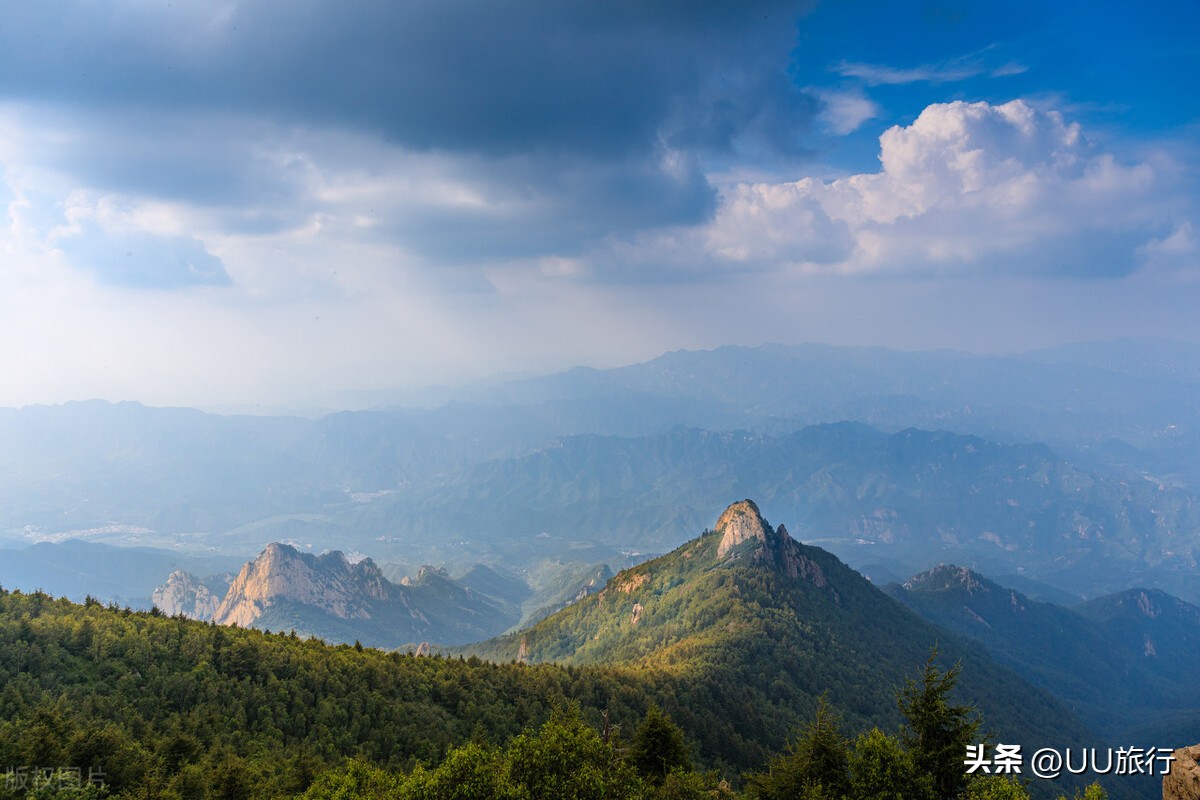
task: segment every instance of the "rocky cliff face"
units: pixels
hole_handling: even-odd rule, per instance
[[[271,544],[254,560],[245,564],[212,617],[219,624],[287,630],[336,642],[358,641],[367,646],[399,647],[427,641],[442,644],[456,644],[487,638],[515,624],[519,610],[506,612],[501,604],[450,579],[443,570],[423,568],[416,579],[397,584],[388,581],[375,563],[368,558],[353,564],[338,551],[317,557],[283,544]]]
[[[269,607],[283,600],[318,609],[340,619],[371,619],[370,601],[387,601],[393,594],[394,585],[386,580],[377,566],[369,558],[353,565],[339,551],[319,556],[301,553],[287,545],[272,542],[255,560],[245,564],[212,617],[217,624],[251,626]]]
[[[756,504],[748,499],[731,504],[718,518],[715,530],[722,533],[717,552],[718,558],[723,558],[736,548],[748,542],[760,547],[768,544],[776,535],[762,516]]]
[[[967,568],[944,564],[939,565],[925,572],[915,575],[903,584],[903,588],[908,591],[934,592],[939,591],[960,591],[969,597],[978,593],[989,594],[994,591],[1005,592],[1003,588],[989,580]]]
[[[747,499],[732,504],[719,516],[714,530],[722,536],[717,547],[717,559],[731,562],[744,558],[751,563],[773,566],[793,578],[802,577],[820,587],[827,587],[828,581],[820,566],[803,554],[797,542],[791,538],[783,524],[774,530],[763,517],[758,507],[752,500]]]
[[[204,621],[211,620],[221,601],[215,594],[197,578],[184,571],[174,571],[167,579],[165,584],[155,589],[152,595],[152,602],[156,607],[169,616],[180,614],[189,618]]]
[[[1176,750],[1170,772],[1163,780],[1163,800],[1200,800],[1200,744]]]

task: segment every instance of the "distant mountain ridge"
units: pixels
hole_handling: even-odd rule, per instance
[[[854,422],[811,426],[781,437],[743,431],[722,433],[680,428],[664,434],[634,438],[591,436],[570,437],[530,455],[480,464],[434,485],[405,489],[355,512],[356,527],[407,529],[424,537],[449,527],[495,548],[523,546],[539,532],[562,536],[587,531],[618,548],[669,549],[716,511],[710,498],[735,492],[755,496],[807,540],[819,542],[852,563],[886,561],[901,575],[940,561],[966,563],[995,574],[1019,573],[1090,596],[1148,582],[1200,601],[1200,505],[1190,493],[1142,480],[1118,480],[1085,472],[1042,445],[1007,445],[943,431],[904,430],[891,435]]]
[[[272,543],[254,560],[245,564],[211,617],[216,624],[284,630],[340,641],[359,641],[365,645],[391,648],[428,641],[451,644],[477,640],[505,629],[518,620],[494,602],[449,579],[442,571],[424,568],[417,579],[396,584],[387,580],[377,565],[369,558],[352,563],[339,551],[316,556],[279,543]]]
[[[1057,447],[1070,443],[1095,445],[1115,437],[1137,448],[1182,454],[1175,446],[1197,441],[1196,387],[1200,382],[1200,344],[1145,338],[1079,344],[1011,356],[980,356],[958,351],[905,352],[881,347],[850,347],[821,344],[725,346],[709,350],[671,352],[642,363],[606,370],[577,369],[542,377],[508,382],[466,396],[501,405],[638,395],[723,410],[727,421],[736,412],[743,420],[715,426],[700,422],[699,427],[743,427],[779,433],[770,423],[787,420],[791,427],[849,419],[892,430],[908,427],[939,428],[999,439],[1046,441]]]
[[[363,551],[461,570],[481,561],[518,571],[549,561],[620,565],[670,549],[717,514],[711,497],[753,495],[806,540],[821,543],[855,566],[878,565],[897,579],[943,560],[964,564],[990,575],[1019,575],[1089,597],[1138,586],[1153,586],[1200,603],[1200,503],[1191,493],[1143,478],[1117,479],[1087,472],[1042,445],[1008,445],[942,431],[906,430],[890,434],[853,422],[809,427],[783,436],[677,428],[666,433],[634,438],[588,435],[565,438],[523,456],[493,460],[423,483],[414,483],[313,514],[272,517],[210,539],[189,535],[188,542],[251,542],[281,532],[290,540]],[[185,563],[189,556],[163,553],[153,569],[135,570],[99,566],[98,557],[74,557],[67,570],[34,565],[31,548],[0,564],[0,583],[66,594],[88,584],[104,591],[83,590],[104,597],[140,597],[137,603],[148,607],[150,592],[175,568],[201,575],[211,574]],[[38,549],[61,554],[86,548],[139,561],[136,551],[89,543],[36,544]],[[32,586],[16,580],[36,573],[47,577]]]
[[[1050,543],[1054,552],[1033,577],[1087,596],[1148,584],[1200,603],[1195,581],[1200,511],[1192,487],[1200,487],[1200,346],[1151,339],[1075,346],[1011,357],[812,345],[745,347],[670,353],[640,364],[608,370],[584,370],[451,392],[440,408],[343,412],[316,419],[217,416],[196,411],[94,402],[0,410],[0,540],[14,547],[79,538],[97,542],[255,556],[272,540],[370,553],[384,562],[437,563],[458,571],[482,560],[517,572],[545,559],[612,564],[674,547],[719,512],[711,498],[752,495],[807,540],[821,540],[858,565],[861,560],[836,540],[880,551],[883,559],[860,553],[894,575],[908,575],[941,560],[969,564],[989,574],[1019,574],[1021,558]],[[870,437],[843,434],[824,450],[810,427],[857,419],[889,437],[912,430],[911,440],[869,453]],[[1000,497],[1008,471],[1020,466],[1021,449],[1047,470],[1048,487],[1036,498],[1032,466],[1017,482],[1029,496]],[[972,436],[980,457],[953,460],[953,449]],[[950,481],[944,473],[979,465],[976,481]],[[989,522],[976,530],[960,521],[972,516]],[[813,466],[808,448],[824,453],[824,463]],[[940,431],[942,453],[925,434]],[[997,458],[989,472],[980,465],[982,456]]]
[[[1200,608],[1159,591],[1134,589],[1095,599],[1070,608],[1036,602],[969,569],[943,565],[886,588],[888,593],[933,623],[980,641],[993,657],[1064,700],[1097,729],[1115,737],[1138,735],[1160,738],[1171,743],[1200,738],[1200,703],[1194,699],[1194,684],[1200,657]]]
[[[713,430],[751,429],[777,435],[817,423],[856,420],[890,431],[910,427],[947,430],[1005,441],[1043,441],[1089,469],[1102,465],[1149,471],[1161,480],[1198,485],[1200,345],[1154,340],[1122,340],[1006,357],[821,345],[722,347],[709,351],[676,351],[643,363],[607,370],[581,368],[553,375],[460,390],[439,408],[341,412],[321,418],[219,416],[195,411],[93,401],[0,410],[0,532],[35,525],[53,533],[92,528],[113,520],[166,533],[224,531],[273,514],[310,512],[359,494],[383,491],[489,460],[523,454],[560,437],[584,434],[639,436],[662,433],[679,424]]]

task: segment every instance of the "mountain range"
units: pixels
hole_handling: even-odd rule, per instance
[[[233,725],[271,753],[317,735],[329,758],[370,749],[381,758],[436,758],[466,734],[449,720],[455,714],[509,737],[542,712],[542,683],[625,725],[656,703],[681,724],[704,764],[737,771],[761,764],[808,720],[825,692],[851,732],[898,723],[893,690],[920,669],[935,645],[940,666],[962,665],[960,694],[976,704],[1000,739],[1061,747],[1101,743],[1175,745],[1200,737],[1200,712],[1192,699],[1200,618],[1200,347],[1154,339],[1072,346],[1008,357],[804,345],[669,353],[643,364],[489,383],[443,392],[430,407],[333,413],[317,419],[246,417],[98,402],[0,410],[0,574],[5,678],[0,705],[9,720],[34,707],[62,742],[95,740],[99,724],[89,710],[128,700],[121,713],[145,719],[117,738],[154,728],[155,756],[124,746],[126,768],[203,751],[208,769],[227,767],[216,726]],[[432,712],[443,732],[433,746],[382,740],[362,718],[340,714],[339,703],[415,737],[406,718]],[[378,693],[422,670],[441,677],[389,699],[404,705],[428,688],[437,706],[393,710]],[[17,724],[0,725],[0,754],[33,752]],[[500,663],[402,657],[427,645]],[[177,716],[198,698],[237,717]],[[358,648],[323,648],[321,640],[397,649],[384,660]],[[327,661],[312,675],[295,671],[308,658]],[[79,607],[16,587],[72,597]],[[1113,797],[1145,795],[1116,782]],[[84,677],[106,688],[84,698]],[[233,625],[302,635],[233,631]],[[313,754],[287,750],[297,765]],[[724,509],[727,497],[756,497]],[[77,687],[65,706],[61,686]]]
[[[567,548],[586,535],[619,552],[669,550],[716,513],[710,498],[735,494],[753,495],[807,541],[817,541],[857,567],[885,564],[898,576],[909,575],[942,561],[962,562],[994,575],[1018,575],[1089,597],[1139,585],[1154,585],[1200,602],[1200,585],[1194,579],[1200,555],[1200,506],[1189,492],[1139,478],[1117,479],[1085,472],[1041,445],[1004,445],[972,436],[911,429],[889,434],[855,423],[812,426],[781,437],[745,432],[716,433],[682,428],[663,434],[634,438],[594,436],[569,437],[524,457],[487,462],[430,485],[409,487],[356,510],[348,529],[388,529],[407,541],[433,538],[434,530],[454,531],[473,551],[513,557],[551,545]],[[445,559],[457,557],[450,547],[435,554]]]
[[[213,614],[214,622],[278,631],[266,640],[236,638],[229,645],[207,624],[193,630],[181,614],[173,619],[176,633],[135,634],[141,645],[119,644],[149,622],[113,608],[107,624],[127,633],[105,635],[101,651],[94,636],[97,602],[76,611],[92,622],[5,622],[0,614],[0,637],[66,636],[65,645],[13,644],[13,654],[54,653],[83,659],[69,669],[89,669],[100,656],[134,659],[127,668],[108,666],[104,674],[125,674],[122,692],[135,690],[146,673],[145,691],[181,691],[202,671],[206,693],[229,695],[267,680],[281,696],[297,697],[313,679],[293,685],[300,660],[321,656],[319,639],[297,640],[296,634],[384,647],[439,641],[441,651],[482,658],[415,660],[492,666],[435,686],[434,697],[458,697],[458,713],[472,718],[472,697],[485,690],[495,703],[525,703],[522,673],[539,682],[554,674],[592,709],[614,709],[618,720],[653,699],[693,740],[702,763],[735,772],[766,761],[809,719],[822,695],[840,712],[847,732],[897,727],[895,693],[934,653],[940,668],[961,670],[956,696],[981,712],[995,741],[1062,748],[1126,744],[1110,737],[1142,733],[1171,744],[1196,720],[1187,700],[1196,654],[1196,608],[1161,593],[1136,591],[1094,600],[1069,610],[1042,604],[959,567],[941,567],[884,591],[826,551],[766,522],[756,502],[744,499],[725,508],[712,528],[667,554],[621,570],[592,592],[519,631],[477,641],[512,622],[530,590],[513,574],[482,565],[452,581],[444,572],[426,568],[415,578],[393,584],[373,561],[332,552],[317,556],[277,543],[243,566]],[[182,605],[211,605],[216,595],[180,571],[162,588]],[[382,675],[359,678],[376,686],[407,685],[408,663],[401,658]],[[1112,798],[1152,797],[1140,783],[1106,780]],[[1068,784],[1056,781],[1033,789],[1036,796],[1057,796]],[[342,670],[355,670],[360,648],[346,648]],[[51,682],[60,680],[44,656],[38,673]],[[1149,712],[1121,727],[1116,717],[1138,709]],[[168,675],[152,664],[176,664],[187,674]],[[28,601],[0,596],[0,611]],[[264,718],[286,720],[290,731],[298,711]],[[155,655],[147,650],[172,643],[176,649]],[[210,644],[181,644],[200,633]],[[32,595],[43,609],[51,600]],[[1074,646],[1054,649],[1066,637]]]
[[[606,566],[593,567],[565,564],[543,565],[543,574],[534,577],[541,589],[535,589],[521,576],[479,564],[456,578],[439,568],[424,566],[413,576],[391,573],[394,580],[369,557],[350,558],[338,551],[314,555],[282,543],[270,543],[259,556],[245,563],[236,574],[199,577],[178,569],[152,592],[153,607],[165,614],[225,625],[289,631],[305,637],[385,648],[459,644],[485,639],[519,624],[532,622],[598,589],[611,575]]]
[[[199,495],[221,483],[221,497],[249,499],[267,472],[277,477],[275,498],[259,496],[258,503],[302,501],[303,490],[279,491],[307,476],[341,491],[372,492],[474,462],[515,454],[556,438],[583,433],[640,436],[682,425],[713,430],[745,429],[777,434],[815,424],[853,419],[888,431],[911,427],[943,429],[1005,441],[1044,441],[1070,458],[1096,450],[1096,464],[1111,458],[1103,443],[1118,439],[1132,456],[1167,467],[1173,453],[1186,457],[1180,476],[1197,473],[1194,448],[1200,345],[1151,339],[1077,345],[1007,357],[819,345],[723,347],[708,351],[677,351],[640,364],[605,370],[578,368],[538,378],[499,381],[440,393],[433,407],[333,413],[320,418],[224,416],[187,409],[151,409],[132,403],[83,402],[0,410],[0,474],[20,481],[21,488],[96,489],[76,501],[99,502],[98,490],[121,493],[123,485],[181,486],[191,476]],[[157,501],[158,508],[178,505],[179,496],[172,492]]]
[[[870,725],[893,726],[897,720],[894,691],[936,649],[940,663],[962,665],[961,696],[971,698],[1001,740],[1082,742],[1097,741],[1066,706],[994,661],[966,639],[922,620],[825,550],[796,541],[783,526],[769,526],[754,501],[746,500],[730,505],[719,517],[714,528],[666,555],[617,573],[598,594],[585,598],[523,630],[452,651],[476,655],[495,661],[617,667],[687,683],[667,710],[690,730],[695,730],[702,751],[750,760],[761,754],[762,741],[777,749],[824,694],[844,715],[848,729],[860,730]],[[720,721],[700,724],[700,717],[709,708],[727,709]]]
[[[517,576],[479,565],[455,581],[427,567],[417,580],[392,585],[369,559],[351,563],[340,553],[313,556],[276,544],[243,568],[214,616],[215,621],[393,647],[429,640],[439,647],[468,642],[453,651],[497,661],[615,667],[671,678],[690,676],[689,696],[675,698],[670,712],[695,730],[712,757],[748,762],[763,757],[763,731],[774,748],[823,691],[855,727],[894,722],[890,693],[935,644],[944,664],[961,663],[964,674],[963,692],[984,711],[999,736],[1030,741],[1121,742],[1131,738],[1176,743],[1200,737],[1200,709],[1189,701],[1200,650],[1200,609],[1157,590],[1128,590],[1066,607],[1034,600],[969,569],[942,565],[881,591],[827,551],[795,540],[784,526],[770,527],[754,502],[747,500],[729,506],[706,533],[668,554],[629,568],[581,593],[564,609],[500,638],[478,641],[515,622],[531,589]],[[748,708],[717,726],[701,724],[695,707]]]
[[[1115,740],[1200,741],[1200,704],[1194,697],[1196,666],[1200,661],[1200,608],[1158,590],[1132,589],[1068,607],[1035,601],[968,569],[943,564],[903,583],[885,587],[886,592],[931,622],[980,642],[992,657],[1063,700],[1095,730]]]
[[[753,495],[807,541],[818,541],[879,580],[900,579],[943,561],[1026,582],[1021,590],[1038,594],[1037,583],[1087,597],[1148,585],[1200,603],[1195,581],[1200,460],[1200,347],[1178,343],[1136,340],[1070,347],[1004,358],[806,345],[670,353],[643,364],[608,370],[578,369],[539,378],[505,381],[442,393],[437,407],[335,413],[319,419],[220,416],[192,410],[91,402],[0,411],[0,543],[11,549],[70,540],[165,549],[180,554],[253,556],[273,541],[370,554],[378,563],[437,564],[459,574],[480,562],[522,574],[549,564],[625,564],[672,549],[720,511],[712,497]]]
[[[226,625],[290,631],[335,642],[357,641],[367,646],[396,648],[428,641],[451,644],[478,640],[504,630],[520,620],[520,607],[510,607],[449,578],[444,571],[424,567],[416,578],[393,583],[370,558],[352,561],[339,551],[317,555],[302,553],[287,544],[272,543],[255,559],[245,564],[220,598],[187,573],[173,573],[155,595],[165,603],[159,610]]]
[[[806,540],[818,542],[882,583],[909,575],[940,561],[962,563],[987,574],[1009,577],[1030,595],[1061,600],[1049,587],[1091,597],[1137,586],[1158,587],[1197,602],[1200,586],[1193,578],[1200,553],[1200,506],[1188,491],[1139,478],[1119,479],[1085,472],[1041,445],[1004,445],[979,438],[934,431],[906,430],[890,435],[854,422],[809,427],[781,437],[745,432],[716,433],[680,428],[664,434],[636,438],[573,436],[526,456],[486,462],[429,483],[404,487],[341,511],[292,521],[284,530],[307,538],[402,554],[407,561],[444,564],[463,572],[479,561],[532,575],[551,563],[620,566],[671,548],[715,512],[710,498],[735,493],[757,496]],[[264,523],[237,535],[251,536],[280,530]]]

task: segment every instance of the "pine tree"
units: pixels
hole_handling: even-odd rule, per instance
[[[671,721],[657,706],[652,704],[633,737],[630,761],[642,776],[656,785],[661,784],[669,773],[676,769],[691,770],[691,761],[689,751],[682,730]]]
[[[765,800],[821,800],[841,798],[849,792],[849,743],[841,733],[838,716],[829,705],[827,696],[823,695],[820,699],[813,719],[795,741],[789,744],[787,753],[771,760],[766,773],[756,773],[747,777],[750,796]]]
[[[951,800],[960,794],[969,780],[962,765],[968,746],[974,743],[980,727],[980,721],[973,707],[950,703],[950,694],[957,682],[960,669],[958,664],[945,672],[940,671],[935,662],[938,653],[935,648],[926,662],[920,680],[908,679],[905,686],[898,691],[898,706],[907,723],[901,730],[901,741],[909,752],[918,771],[932,778],[935,797],[945,800]]]
[[[911,755],[896,738],[875,728],[858,737],[849,758],[849,766],[851,777],[851,791],[849,796],[857,800],[930,800],[932,796],[932,786],[929,776],[917,772]]]

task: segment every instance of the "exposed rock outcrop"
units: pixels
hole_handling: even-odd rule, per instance
[[[219,624],[248,626],[254,623],[267,607],[279,601],[290,601],[318,609],[340,619],[371,619],[370,600],[388,600],[394,585],[388,582],[374,562],[369,558],[352,565],[340,551],[317,556],[303,554],[287,545],[272,542],[255,560],[244,565],[212,618]]]
[[[1163,800],[1200,800],[1200,745],[1187,746],[1175,751],[1175,760],[1171,764],[1170,774],[1163,776]]]
[[[152,602],[160,611],[169,616],[182,615],[189,618],[204,621],[211,620],[221,601],[203,582],[184,571],[175,571],[169,575],[165,584],[155,589],[152,594]]]
[[[1170,772],[1163,779],[1163,800],[1200,800],[1200,750],[1200,744],[1176,750]]]
[[[526,636],[521,636],[516,662],[521,663],[527,663],[528,659],[528,645]]]
[[[268,545],[258,557],[244,565],[212,617],[218,624],[286,630],[337,642],[355,642],[374,647],[399,647],[427,641],[443,644],[459,644],[497,634],[517,621],[516,616],[489,598],[450,579],[443,569],[423,567],[416,578],[396,584],[386,579],[381,569],[368,557],[353,563],[338,551],[317,556],[277,543]]]
[[[947,564],[940,564],[935,567],[922,573],[915,575],[902,585],[906,590],[915,591],[961,590],[968,595],[979,593],[990,593],[1001,588],[968,568]]]
[[[775,535],[760,513],[758,506],[752,501],[748,499],[731,504],[718,518],[715,529],[723,535],[718,545],[717,554],[722,559],[734,549],[748,542],[767,544]],[[786,536],[786,529],[781,532]]]
[[[714,530],[722,535],[717,548],[717,558],[731,561],[744,557],[751,563],[773,566],[793,578],[802,578],[821,588],[828,587],[828,580],[817,563],[803,554],[798,542],[792,539],[784,525],[774,529],[763,517],[757,506],[752,500],[747,499],[732,504],[719,516]]]

